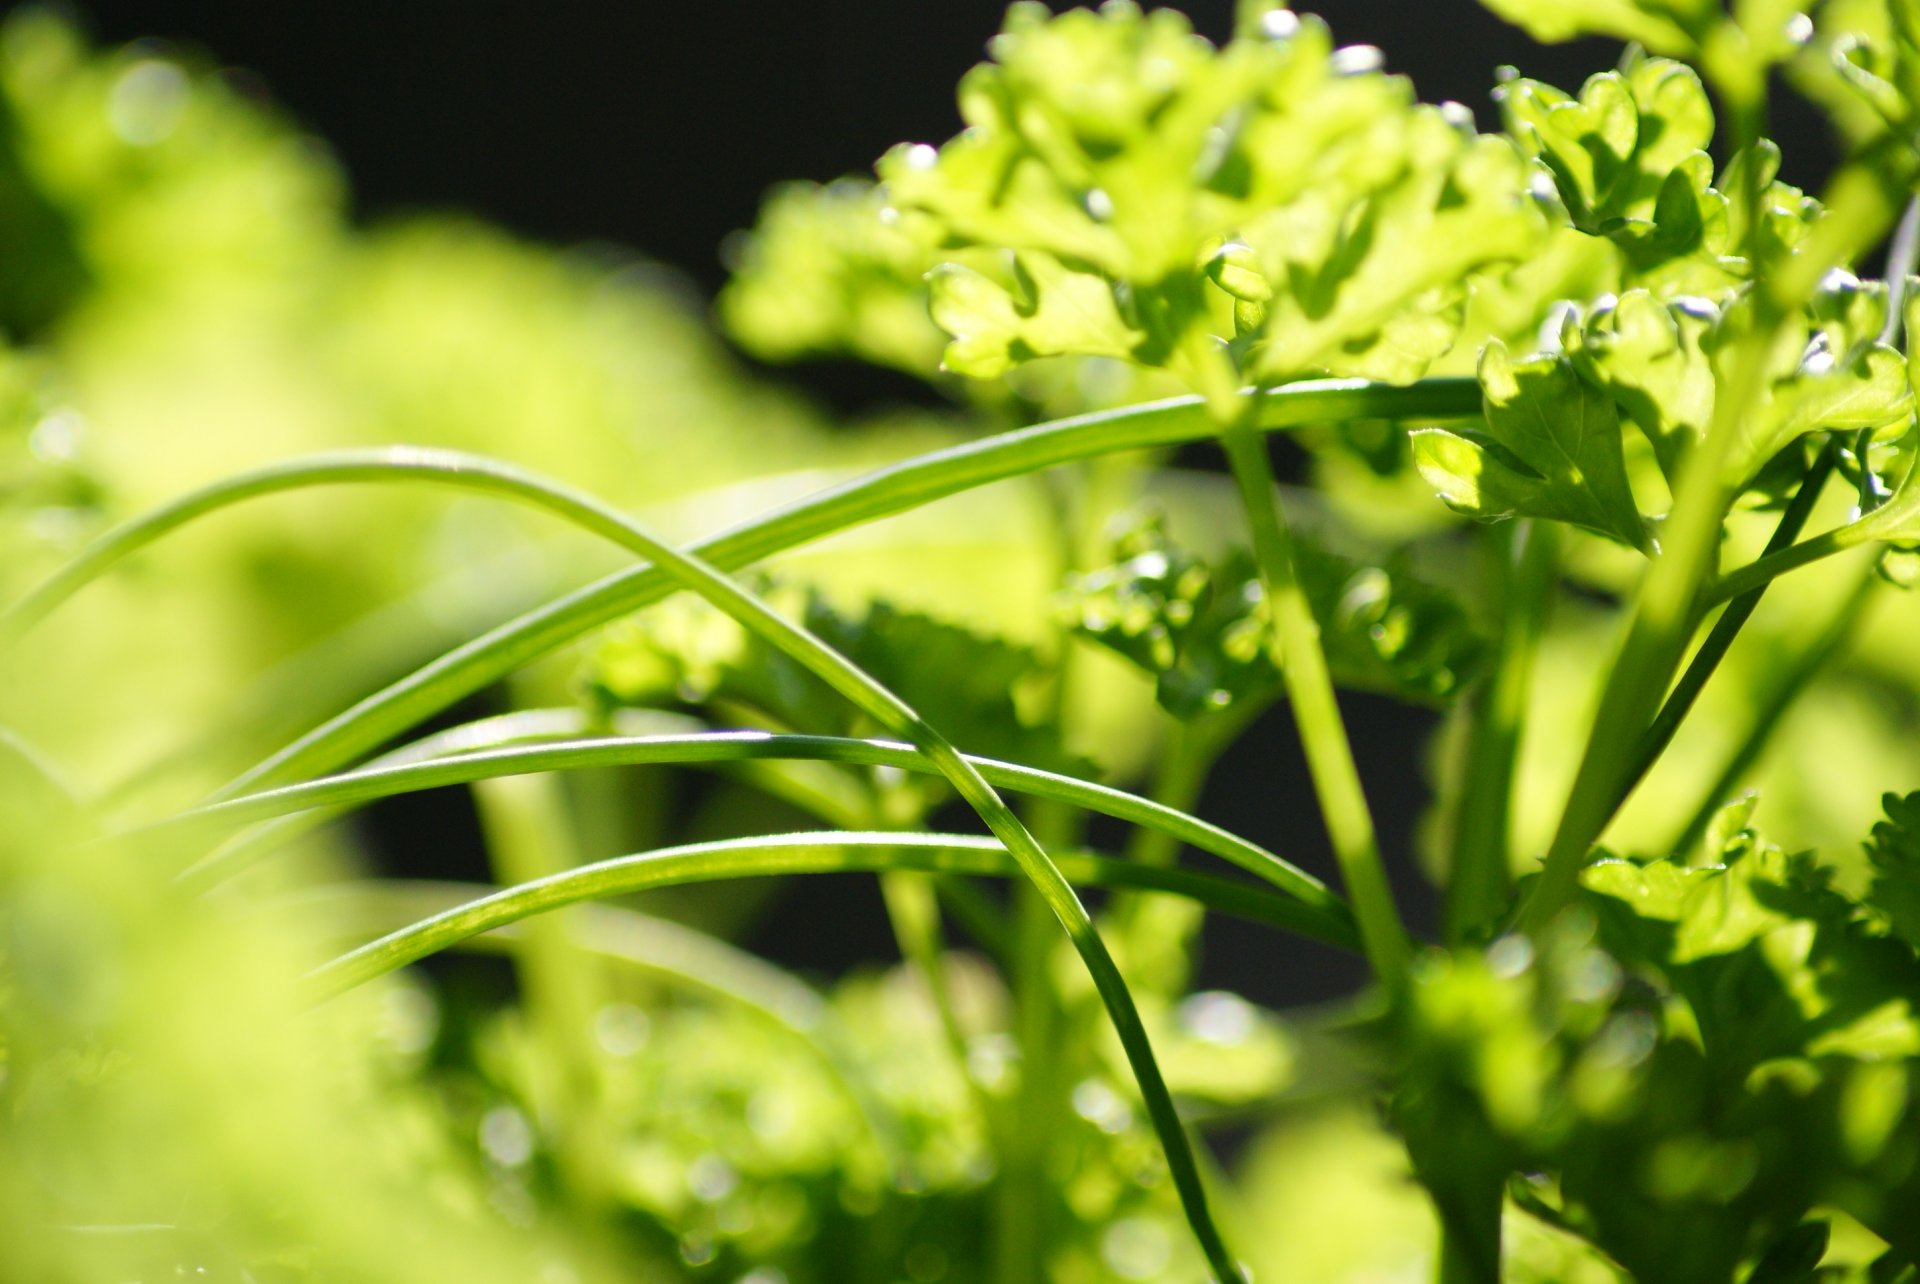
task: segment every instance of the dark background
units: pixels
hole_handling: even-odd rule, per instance
[[[257,0],[92,0],[76,6],[81,22],[104,42],[156,37],[201,50],[239,73],[335,149],[352,181],[356,216],[366,220],[417,209],[466,209],[532,238],[560,244],[603,240],[635,248],[679,270],[709,296],[724,278],[718,248],[728,232],[751,225],[764,189],[779,180],[862,172],[897,140],[941,142],[959,127],[952,88],[1001,21],[999,0],[820,0],[781,3],[668,0],[341,0],[327,4],[264,4]],[[1380,45],[1392,70],[1410,75],[1425,100],[1458,99],[1493,128],[1492,73],[1502,63],[1566,88],[1615,61],[1619,48],[1599,40],[1541,49],[1468,0],[1327,0],[1316,6],[1342,42]],[[1202,813],[1332,876],[1299,751],[1283,712],[1264,721],[1211,787]],[[1432,921],[1431,895],[1408,869],[1411,824],[1427,797],[1419,758],[1432,718],[1378,701],[1347,701],[1362,765],[1394,871],[1415,921]],[[802,880],[746,943],[793,964],[827,970],[893,953],[871,881]],[[1225,921],[1210,929],[1203,982],[1228,985],[1269,1003],[1335,996],[1359,978],[1359,967]],[[928,395],[899,377],[836,364],[780,372],[845,413]],[[1786,178],[1813,184],[1828,164],[1820,124],[1784,96],[1775,132],[1787,154]],[[386,812],[392,850],[423,850],[414,836],[474,833],[455,796],[434,812]],[[1192,0],[1185,7],[1201,33],[1224,40],[1232,24],[1232,0]]]

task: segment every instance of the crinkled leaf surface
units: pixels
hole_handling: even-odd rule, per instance
[[[1375,50],[1336,50],[1323,24],[1282,11],[1250,13],[1232,42],[1216,49],[1176,14],[1120,3],[1053,16],[1041,4],[1016,4],[987,62],[966,77],[960,97],[967,130],[941,147],[898,147],[879,164],[889,201],[934,220],[951,252],[985,248],[1014,251],[1018,270],[990,283],[944,267],[935,279],[935,317],[954,338],[946,359],[952,369],[995,375],[1026,359],[1058,353],[1113,355],[1172,370],[1221,403],[1245,380],[1280,381],[1313,372],[1413,379],[1452,344],[1470,274],[1523,258],[1545,233],[1547,220],[1528,193],[1527,169],[1504,137],[1477,138],[1459,114],[1415,106],[1406,81],[1380,73]]]
[[[1912,1115],[1920,1032],[1912,1007],[1920,988],[1920,961],[1908,943],[1886,936],[1871,914],[1833,886],[1827,868],[1764,843],[1738,810],[1716,825],[1710,864],[1605,859],[1584,871],[1584,902],[1532,945],[1515,936],[1436,962],[1418,974],[1401,1037],[1410,1074],[1398,1111],[1443,1102],[1451,1112],[1446,1151],[1426,1166],[1531,1172],[1523,1202],[1598,1245],[1635,1278],[1723,1284],[1762,1261],[1780,1263],[1805,1248],[1810,1217],[1837,1205],[1912,1252],[1912,1213],[1920,1204]],[[1410,1136],[1417,1164],[1433,1130]]]
[[[1111,565],[1072,578],[1061,598],[1064,617],[1075,631],[1118,652],[1155,677],[1159,703],[1182,720],[1275,695],[1281,686],[1261,582],[1251,555],[1239,548],[1212,564],[1168,540],[1157,516],[1145,516],[1118,538]],[[1455,694],[1478,671],[1487,647],[1456,600],[1399,568],[1372,567],[1334,553],[1296,532],[1295,547],[1303,587],[1318,619],[1334,679],[1343,686],[1380,692],[1418,703],[1440,703]]]
[[[942,264],[929,275],[932,319],[952,337],[943,360],[949,371],[980,378],[993,378],[1030,359],[1070,354],[1129,359],[1146,337],[1123,320],[1110,285],[1097,275],[1067,270],[1051,255],[1035,251],[1010,256],[1009,281],[1005,285],[972,268],[953,263]]]
[[[1056,731],[1022,712],[1020,694],[1047,680],[1046,666],[1024,647],[880,601],[868,603],[858,615],[842,613],[817,594],[785,586],[772,590],[775,603],[898,695],[963,750],[1050,769],[1085,772],[1085,765],[1062,750]],[[743,703],[783,726],[828,734],[871,734],[851,705],[788,656],[755,640],[731,620],[701,603],[675,600],[611,629],[589,661],[585,680],[592,698],[605,705]]]

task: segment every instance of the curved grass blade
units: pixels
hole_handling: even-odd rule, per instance
[[[483,749],[373,767],[217,803],[181,815],[165,826],[247,822],[314,808],[336,808],[408,792],[514,774],[596,767],[794,758],[893,768],[925,774],[938,772],[927,756],[907,745],[885,741],[740,730],[645,736],[609,736]],[[1346,947],[1354,943],[1352,920],[1339,898],[1317,879],[1264,848],[1181,811],[1117,789],[1016,764],[969,756],[969,760],[991,785],[1096,811],[1157,832],[1233,863],[1262,878],[1316,912],[1309,935]]]
[[[662,541],[623,514],[595,498],[501,462],[450,451],[403,450],[328,457],[318,465],[358,471],[383,480],[405,478],[492,492],[543,508],[646,557],[673,583],[692,591],[815,674],[868,716],[921,750],[1018,863],[1079,954],[1110,1017],[1138,1085],[1190,1225],[1214,1273],[1225,1284],[1240,1274],[1213,1222],[1194,1157],[1128,987],[1074,889],[1015,814],[954,746],[905,702],[808,630],[791,622],[713,565]]]
[[[315,970],[311,977],[321,997],[330,997],[485,932],[490,932],[547,910],[591,900],[692,883],[793,874],[880,872],[895,869],[986,877],[1021,878],[1022,868],[997,840],[985,836],[931,833],[818,831],[682,845],[601,861],[445,909],[356,949]],[[1211,909],[1275,927],[1290,905],[1282,896],[1250,884],[1186,870],[1137,865],[1082,853],[1061,853],[1053,859],[1070,881],[1081,886],[1187,897]]]
[[[693,545],[698,554],[724,569],[734,569],[844,529],[900,513],[946,496],[1040,470],[1100,455],[1175,445],[1210,437],[1217,431],[1200,398],[1187,396],[1057,420],[908,459],[808,497]],[[616,573],[484,634],[362,701],[283,748],[228,787],[230,793],[333,769],[561,644],[667,595],[671,584],[658,568],[647,566]],[[94,577],[163,534],[222,506],[297,486],[375,479],[364,472],[367,460],[333,456],[335,475],[299,477],[289,463],[196,492],[102,536],[65,569],[0,615],[0,648],[12,642]],[[1480,414],[1480,390],[1472,378],[1429,378],[1403,387],[1356,380],[1307,380],[1259,393],[1251,427],[1264,432],[1335,420],[1467,420]]]
[[[575,708],[541,708],[516,711],[459,724],[401,746],[373,760],[366,769],[397,767],[441,757],[531,742],[577,739],[590,733],[597,724],[584,710]],[[328,805],[281,814],[225,841],[176,876],[183,884],[201,889],[246,868],[279,847],[337,818],[347,807]],[[702,726],[697,720],[661,711],[613,710],[610,722],[621,734],[640,735],[690,731]],[[153,832],[162,826],[151,826],[127,832],[127,836]]]

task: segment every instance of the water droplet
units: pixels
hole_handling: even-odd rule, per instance
[[[1132,1113],[1126,1102],[1105,1083],[1097,1079],[1085,1079],[1075,1086],[1070,1097],[1076,1114],[1106,1133],[1117,1134],[1125,1130],[1132,1120]]]
[[[903,1265],[909,1278],[917,1284],[933,1284],[946,1276],[949,1268],[948,1254],[938,1246],[930,1243],[922,1242],[911,1246],[904,1256]]]
[[[911,145],[907,150],[903,159],[908,169],[919,171],[925,171],[933,169],[938,161],[938,150],[932,146],[924,143]]]
[[[28,441],[30,450],[37,458],[50,463],[64,463],[72,461],[76,457],[86,429],[86,421],[80,413],[71,409],[59,409],[45,416],[31,430]]]
[[[1370,45],[1353,45],[1338,49],[1329,57],[1328,65],[1333,74],[1340,76],[1354,76],[1380,72],[1384,66],[1384,55],[1378,47]]]
[[[1297,14],[1288,9],[1272,9],[1263,16],[1260,22],[1260,34],[1268,39],[1277,41],[1290,39],[1298,33],[1300,25]]]
[[[1144,1280],[1161,1277],[1171,1261],[1173,1241],[1166,1227],[1160,1223],[1143,1218],[1124,1218],[1108,1227],[1101,1240],[1101,1257],[1110,1270],[1125,1279]]]
[[[1220,1046],[1233,1046],[1243,1043],[1253,1035],[1257,1025],[1257,1015],[1253,1006],[1239,996],[1223,991],[1208,991],[1195,994],[1183,1001],[1178,1010],[1178,1018],[1184,1029],[1199,1041]]]
[[[609,1055],[620,1058],[632,1057],[643,1049],[650,1035],[650,1021],[645,1012],[631,1004],[615,1003],[602,1006],[594,1017],[593,1026],[595,1040]]]
[[[148,146],[160,142],[173,132],[185,110],[190,86],[185,73],[173,63],[157,59],[143,59],[132,64],[120,75],[109,94],[107,112],[110,126],[123,141],[134,146]]]
[[[687,1170],[686,1181],[688,1188],[693,1195],[704,1202],[715,1203],[723,1199],[737,1188],[739,1179],[732,1167],[721,1156],[709,1152],[694,1160]]]
[[[1525,973],[1531,966],[1535,958],[1532,944],[1526,937],[1518,935],[1507,935],[1494,942],[1486,954],[1487,965],[1495,977],[1502,979],[1512,979]]]
[[[533,1153],[534,1139],[531,1127],[525,1115],[512,1105],[501,1105],[487,1112],[479,1124],[479,1139],[481,1147],[491,1160],[502,1167],[512,1168],[527,1164]]]

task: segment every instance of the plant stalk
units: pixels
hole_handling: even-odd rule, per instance
[[[1392,993],[1400,990],[1410,958],[1410,945],[1385,873],[1370,812],[1327,667],[1319,629],[1297,577],[1288,530],[1276,496],[1264,438],[1235,423],[1221,436],[1242,500],[1271,613],[1285,688],[1332,845],[1360,930],[1363,947],[1377,979]]]

